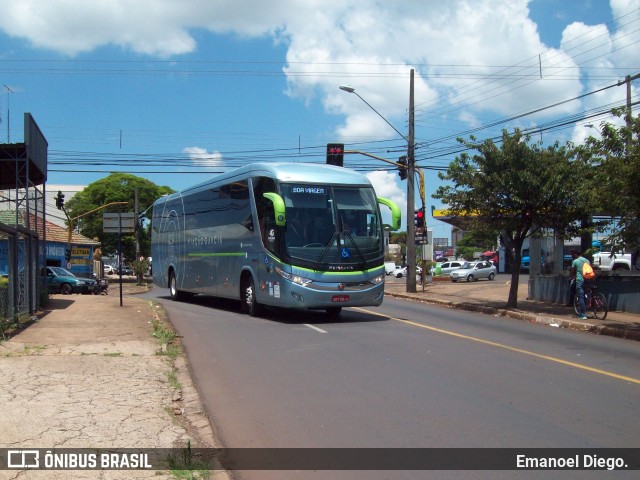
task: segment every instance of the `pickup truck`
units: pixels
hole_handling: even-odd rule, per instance
[[[628,254],[605,252],[598,252],[593,254],[593,267],[602,271],[631,270],[632,262],[632,255]]]

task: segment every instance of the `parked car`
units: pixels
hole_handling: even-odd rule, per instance
[[[110,265],[105,264],[103,267],[103,270],[104,274],[116,274],[117,272],[116,268]]]
[[[387,275],[393,274],[391,273],[398,268],[399,268],[398,265],[395,264],[395,262],[384,262],[385,272],[386,276]]]
[[[80,293],[92,293],[98,287],[98,282],[93,279],[77,277],[72,273],[65,269],[60,267],[46,267],[46,276],[47,288],[50,293],[59,293],[63,294]]]
[[[123,266],[125,265],[119,267],[119,270],[116,271],[116,273],[122,273],[122,275],[133,275],[134,273],[132,268],[127,266]]]
[[[486,278],[489,280],[493,280],[497,272],[496,268],[490,261],[480,261],[478,262],[465,262],[461,268],[454,270],[450,273],[450,277],[453,282],[456,282],[463,279],[469,282],[472,281],[476,281],[482,278]]]
[[[445,261],[445,262],[441,264],[439,271],[440,271],[440,275],[449,275],[452,271],[457,269],[461,267],[466,262],[462,261]]]
[[[407,266],[403,266],[405,267],[399,267],[394,270],[391,274],[393,276],[397,278],[407,277]],[[421,267],[417,266],[416,267],[416,272],[418,275],[421,274]]]

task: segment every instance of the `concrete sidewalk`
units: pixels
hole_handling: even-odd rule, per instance
[[[192,447],[216,447],[212,428],[190,376],[184,357],[180,355],[174,359],[162,354],[162,345],[152,336],[154,319],[162,321],[161,316],[148,301],[127,296],[120,307],[117,285],[112,285],[110,296],[78,295],[53,295],[47,309],[39,313],[39,320],[16,333],[7,341],[0,342],[0,377],[4,386],[0,392],[1,448],[184,448],[189,441]],[[150,470],[122,471],[21,471],[0,471],[0,479],[27,478],[57,479],[76,478],[123,478],[175,478],[170,472]],[[126,283],[125,294],[141,292],[140,287]],[[225,472],[215,472],[210,478],[226,478]],[[179,382],[170,381],[170,374]]]
[[[417,286],[418,293],[406,293],[406,283],[387,282],[385,289],[386,294],[402,298],[409,298],[455,308],[508,317],[555,327],[571,329],[635,340],[640,340],[640,314],[609,311],[606,320],[595,319],[592,311],[587,313],[588,320],[579,320],[576,316],[573,308],[565,305],[546,303],[527,299],[528,291],[527,283],[520,283],[518,290],[518,309],[506,309],[510,286],[510,282],[506,280],[507,276],[500,275],[494,281],[482,280],[470,283],[464,282],[453,283],[447,278],[438,279],[425,286],[424,292],[421,285]]]

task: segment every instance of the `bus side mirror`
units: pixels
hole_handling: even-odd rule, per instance
[[[271,201],[273,205],[275,221],[277,226],[285,227],[286,223],[286,210],[284,201],[281,196],[275,193],[271,192],[263,193],[263,197]]]
[[[401,211],[396,203],[388,199],[381,197],[377,197],[378,203],[387,206],[391,210],[392,220],[391,225],[385,225],[385,227],[389,227],[390,230],[396,231],[400,229],[401,223]]]

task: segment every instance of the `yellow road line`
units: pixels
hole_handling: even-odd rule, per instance
[[[640,384],[640,379],[617,374],[612,372],[595,368],[554,357],[537,353],[503,344],[474,337],[426,325],[411,321],[398,318],[361,308],[352,308],[354,309],[369,314],[383,317],[409,325],[451,336],[515,352],[577,368],[583,370],[630,382],[636,384]]]

